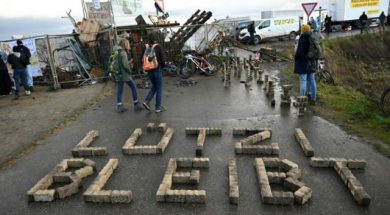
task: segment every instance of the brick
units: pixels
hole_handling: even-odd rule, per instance
[[[204,204],[206,200],[206,191],[204,190],[195,190],[190,193],[192,195],[186,195],[185,200],[188,203],[197,203]]]
[[[159,202],[165,202],[165,196],[166,192],[169,188],[168,189],[168,185],[164,184],[160,184],[160,185],[156,193],[156,201]]]
[[[369,206],[371,201],[371,198],[369,194],[363,189],[359,189],[352,193],[353,196],[359,205],[364,206]]]
[[[52,174],[60,172],[62,172],[66,171],[66,170],[68,167],[67,160],[69,159],[65,159],[63,160],[58,164],[56,166],[51,172]]]
[[[88,147],[95,138],[99,135],[98,132],[99,131],[93,130],[89,132],[88,132],[84,138],[76,145],[79,147]]]
[[[167,129],[168,128],[167,123],[160,123],[158,127],[158,131],[161,132],[165,132]]]
[[[95,191],[91,193],[88,194],[84,193],[84,201],[88,202],[101,203],[111,203],[111,195],[112,191],[110,190],[98,190],[100,191]]]
[[[198,134],[199,131],[195,128],[186,128],[185,131],[186,135],[194,135]]]
[[[86,166],[82,168],[75,171],[75,173],[78,177],[83,178],[88,177],[86,176],[92,175],[94,171],[93,169],[94,168],[90,166]]]
[[[165,132],[159,143],[158,142],[157,148],[161,148],[162,152],[164,152],[166,148],[169,144],[172,138],[174,133],[174,129],[172,128],[168,128]]]
[[[147,130],[148,132],[152,132],[156,130],[156,124],[154,123],[148,123],[147,126]]]
[[[294,203],[294,194],[291,192],[287,192],[275,191],[273,192],[272,193],[272,204],[281,205],[290,205]]]
[[[192,166],[192,162],[191,158],[178,158],[176,159],[177,165],[177,167],[182,168],[191,168]]]
[[[79,188],[81,184],[81,180],[82,179],[78,178],[76,180],[69,184],[58,188],[56,188],[56,192],[58,196],[59,199],[63,199],[79,192]]]
[[[230,204],[234,204],[236,205],[238,204],[239,196],[239,190],[238,186],[232,186],[234,187],[230,187],[229,190],[229,200]]]
[[[172,175],[172,179],[173,183],[179,183],[184,184],[189,183],[191,175],[191,173],[189,172],[177,172]]]
[[[346,163],[338,162],[336,161],[334,165],[334,168],[339,175],[341,174],[341,170],[342,168],[346,168]]]
[[[92,152],[93,156],[102,156],[107,155],[107,148],[105,147],[92,147],[91,150],[92,148]]]
[[[286,174],[281,172],[267,172],[267,176],[269,181],[269,183],[282,183],[286,177]]]
[[[347,159],[341,158],[336,158],[330,157],[329,159],[331,167],[332,167],[334,166],[336,162],[340,162],[346,165],[347,163]]]
[[[69,183],[71,182],[71,178],[70,177],[72,174],[72,172],[63,172],[59,173],[53,174],[53,182],[56,183]]]
[[[356,190],[363,189],[363,187],[359,180],[354,176],[350,177],[349,176],[347,186],[350,191],[351,191],[351,193],[355,192]]]
[[[367,162],[365,160],[361,159],[348,159],[347,162],[347,167],[351,169],[365,169]]]
[[[314,150],[311,145],[309,141],[303,132],[302,129],[298,128],[296,128],[295,131],[295,136],[298,142],[299,142],[302,149],[305,155],[305,156],[310,157],[314,156]]]
[[[351,171],[346,167],[343,167],[340,172],[340,176],[346,186],[348,185],[348,178],[353,177],[353,175]]]
[[[306,185],[304,183],[290,177],[287,177],[284,181],[283,185],[288,189],[294,192],[298,190],[302,187]]]
[[[313,157],[311,157],[310,160],[310,165],[311,167],[320,168],[326,168],[331,167],[334,165],[332,164],[331,163],[329,158]]]
[[[110,197],[111,203],[130,203],[132,200],[132,193],[131,191],[121,190],[113,190],[111,193]]]
[[[67,159],[67,163],[68,167],[73,168],[80,168],[85,166],[84,159],[85,158],[70,158],[72,159]]]
[[[309,187],[305,186],[303,186],[298,190],[294,192],[295,202],[301,205],[305,204],[311,197],[312,193],[312,191]]]
[[[236,144],[235,142],[235,154],[242,154],[243,153],[242,148],[242,143],[241,142],[237,142]]]
[[[192,167],[197,168],[209,168],[209,158],[193,158],[192,165]]]
[[[94,170],[96,170],[96,163],[93,161],[89,159],[84,159],[84,162],[86,166],[90,166],[93,167]]]
[[[72,151],[72,155],[73,157],[77,157],[92,156],[93,154],[92,149],[90,148],[74,148]]]
[[[199,184],[200,178],[200,171],[198,170],[192,170],[190,174],[189,183],[194,185]]]
[[[272,151],[272,155],[279,155],[280,154],[280,150],[279,145],[278,143],[271,143]]]
[[[206,128],[206,134],[209,135],[222,135],[222,129],[220,128]]]
[[[287,159],[285,159],[281,161],[281,168],[288,171],[289,170],[293,168],[298,168],[298,165],[295,163]]]
[[[281,162],[279,158],[262,158],[265,166],[271,168],[276,168],[280,167],[280,162]]]
[[[49,189],[51,190],[40,190],[36,191],[33,195],[34,197],[34,201],[39,202],[50,202],[55,200],[55,190],[53,189]]]
[[[167,190],[166,195],[165,193],[165,198],[166,202],[177,203],[182,203],[186,202],[186,194],[185,190]]]
[[[294,179],[300,179],[302,176],[302,171],[298,168],[294,168],[290,169],[286,174],[286,177],[290,177]]]
[[[269,131],[270,133],[270,138],[272,135],[272,129],[268,128],[256,128],[252,129],[248,128],[233,128],[233,136],[244,136],[253,135],[257,133],[259,133],[265,131]]]

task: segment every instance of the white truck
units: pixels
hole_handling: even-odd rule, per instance
[[[329,0],[327,5],[328,11],[328,15],[332,17],[332,24],[348,24],[352,26],[358,26],[358,20],[364,11],[370,20],[374,20],[378,18],[382,11],[384,11],[386,15],[389,9],[389,0]]]
[[[291,39],[295,39],[296,36],[300,29],[300,20],[299,16],[291,16],[289,17],[280,17],[276,18],[264,19],[257,21],[255,21],[255,31],[253,40],[253,44],[259,44],[263,40],[271,38],[288,36]],[[249,32],[247,28],[240,31],[239,37],[239,41],[244,43],[251,41],[251,37]]]

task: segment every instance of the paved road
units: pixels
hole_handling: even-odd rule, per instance
[[[78,120],[48,140],[40,147],[16,163],[12,168],[0,173],[0,214],[221,214],[386,214],[390,208],[390,160],[379,154],[369,145],[348,134],[338,127],[309,113],[304,118],[297,118],[296,108],[280,109],[278,97],[276,107],[272,108],[261,86],[254,85],[249,91],[237,80],[233,80],[231,89],[224,89],[221,81],[213,77],[205,77],[197,76],[199,83],[195,86],[184,88],[174,87],[175,79],[165,79],[164,102],[169,111],[160,114],[130,111],[122,114],[115,113],[114,96],[107,97],[95,108],[80,116]],[[108,146],[108,156],[93,158],[99,171],[110,158],[119,158],[119,166],[105,187],[109,189],[131,189],[135,198],[132,203],[119,205],[84,203],[81,192],[69,198],[49,203],[28,203],[25,198],[26,191],[63,159],[71,157],[71,150],[91,129],[96,129],[101,133],[94,146]],[[287,158],[297,163],[303,171],[303,182],[313,189],[313,197],[306,206],[272,206],[262,204],[253,163],[255,156],[235,156],[234,151],[234,144],[238,139],[232,137],[232,127],[269,127],[273,129],[272,142],[280,143],[281,151],[280,158]],[[210,169],[201,172],[201,183],[199,188],[207,190],[207,200],[205,205],[156,203],[155,194],[163,177],[168,160],[173,157],[194,156],[197,138],[193,136],[185,136],[184,127],[221,127],[224,134],[220,137],[206,137],[205,156],[210,158]],[[293,134],[295,127],[301,127],[313,145],[317,156],[330,157],[362,158],[367,160],[369,166],[363,171],[353,171],[372,197],[372,204],[368,207],[359,207],[334,170],[330,169],[314,169],[309,166],[309,160],[305,158]],[[163,155],[149,156],[127,156],[122,154],[121,147],[134,129],[138,127],[145,128],[148,122],[166,122],[176,130],[173,140]],[[237,158],[240,195],[239,206],[229,206],[227,167],[230,158]],[[157,141],[158,135],[142,138],[140,144],[149,144]],[[97,173],[83,181],[83,192],[91,183]],[[141,90],[141,95],[145,96],[145,91]],[[277,71],[272,72],[277,76]]]

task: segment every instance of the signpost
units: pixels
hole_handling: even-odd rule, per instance
[[[314,10],[318,3],[316,2],[312,2],[314,3],[302,3],[302,6],[307,16],[307,20],[309,23],[309,18],[311,14]]]

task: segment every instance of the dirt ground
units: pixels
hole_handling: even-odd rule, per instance
[[[17,100],[13,100],[14,96],[12,95],[0,97],[0,127],[1,133],[0,148],[0,166],[4,167],[11,164],[14,159],[21,156],[26,153],[59,129],[65,126],[86,109],[96,102],[103,93],[106,84],[98,83],[99,84],[88,85],[71,89],[63,89],[55,91],[49,91],[49,87],[39,86],[34,86],[34,91],[31,96],[22,96]]]

